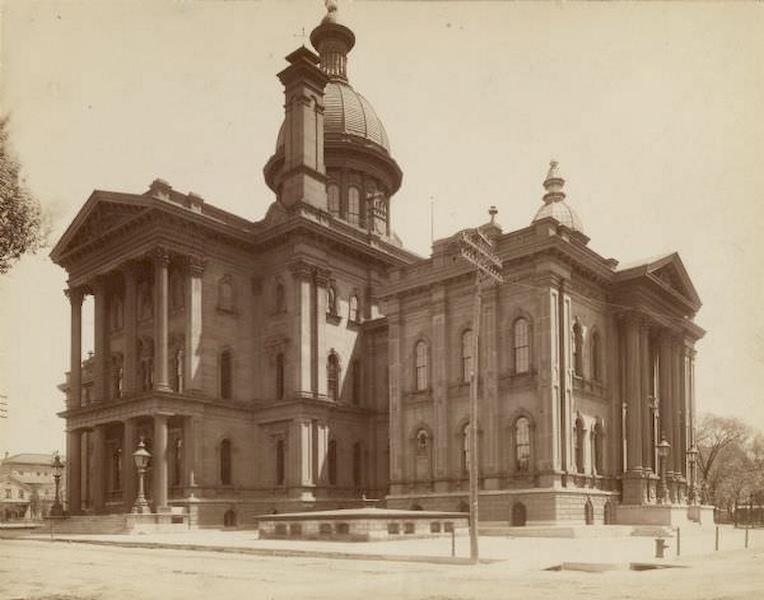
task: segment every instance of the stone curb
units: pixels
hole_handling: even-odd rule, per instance
[[[473,563],[466,557],[450,557],[379,554],[358,554],[347,552],[317,551],[289,549],[257,548],[222,546],[209,546],[198,544],[173,544],[158,542],[142,542],[103,540],[90,540],[66,538],[52,538],[54,539],[10,537],[6,540],[70,543],[130,548],[161,549],[243,554],[247,555],[273,557],[323,558],[332,559],[361,560],[461,565],[469,565]],[[490,564],[503,562],[503,559],[480,559],[479,564]]]

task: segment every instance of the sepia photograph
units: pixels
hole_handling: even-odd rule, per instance
[[[247,599],[597,599],[744,600],[764,595],[764,201],[764,3],[760,1],[178,0],[0,0],[0,600]]]

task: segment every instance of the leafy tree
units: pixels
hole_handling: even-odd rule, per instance
[[[46,236],[43,223],[43,215],[39,202],[30,194],[20,174],[20,165],[9,148],[8,117],[0,117],[0,274],[7,272],[24,253],[35,251],[44,245]]]

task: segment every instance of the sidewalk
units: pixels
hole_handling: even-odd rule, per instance
[[[463,564],[469,558],[469,537],[459,534],[455,539],[455,558],[451,558],[451,538],[447,537],[369,542],[343,542],[259,539],[255,531],[188,530],[180,533],[133,535],[59,535],[31,534],[22,539],[151,548],[227,552],[268,556],[293,556],[327,558],[386,560]],[[513,571],[540,570],[565,563],[596,563],[626,566],[630,563],[681,563],[686,558],[715,554],[715,531],[712,527],[697,527],[681,532],[681,556],[676,557],[676,537],[666,539],[669,545],[664,559],[655,559],[655,539],[648,537],[583,538],[544,538],[484,536],[480,538],[480,558],[489,562],[505,561],[505,567]],[[744,549],[745,530],[720,525],[720,552]],[[750,530],[749,549],[764,549],[764,530]]]

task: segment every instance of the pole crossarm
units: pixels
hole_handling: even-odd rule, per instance
[[[459,251],[461,256],[480,271],[483,275],[500,283],[504,281],[501,272],[504,266],[501,260],[494,252],[492,242],[478,229],[462,231],[459,240]]]

